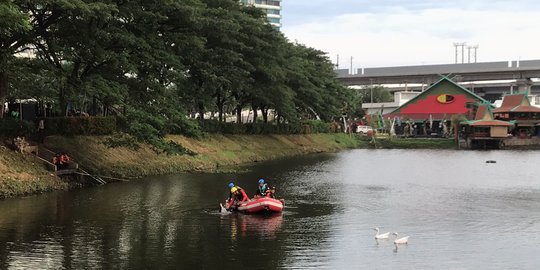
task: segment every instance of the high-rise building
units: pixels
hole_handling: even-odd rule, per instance
[[[268,20],[271,25],[278,29],[282,26],[281,21],[282,16],[281,15],[281,0],[240,0],[241,3],[254,6],[258,8],[263,10],[267,15]]]

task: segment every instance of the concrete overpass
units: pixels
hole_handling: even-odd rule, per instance
[[[357,69],[353,74],[347,69],[342,69],[336,70],[337,75],[340,82],[347,86],[390,85],[405,85],[401,88],[408,88],[406,85],[420,85],[427,86],[439,80],[441,75],[447,75],[455,81],[472,90],[481,94],[487,94],[500,95],[505,92],[530,90],[532,92],[540,93],[540,84],[530,79],[540,78],[540,60],[528,60],[526,61],[492,62],[481,63],[461,64],[429,65],[370,68]],[[497,81],[508,81],[506,82],[495,82]]]

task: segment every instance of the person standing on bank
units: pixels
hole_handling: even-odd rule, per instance
[[[38,138],[40,143],[44,143],[45,133],[45,125],[44,120],[43,118],[39,120],[38,125]]]

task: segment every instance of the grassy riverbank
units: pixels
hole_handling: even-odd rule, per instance
[[[171,174],[181,172],[189,172],[198,171],[205,172],[234,171],[239,165],[313,153],[334,152],[346,149],[365,148],[376,148],[367,138],[361,138],[344,134],[277,135],[224,135],[212,134],[201,140],[180,136],[170,136],[166,138],[183,146],[196,155],[175,155],[157,154],[147,146],[142,146],[138,151],[123,147],[115,148],[108,148],[102,143],[107,137],[81,136],[68,138],[64,137],[49,137],[46,142],[46,146],[57,151],[63,151],[69,153],[84,167],[95,173],[106,176],[127,177],[136,177],[148,175]],[[376,147],[388,149],[454,149],[453,140],[437,139],[377,139]]]
[[[409,138],[405,139],[401,138],[399,139],[377,139],[375,144],[377,148],[388,149],[456,149],[456,145],[454,139],[428,138]]]
[[[123,147],[115,148],[109,148],[103,143],[107,137],[93,136],[82,136],[70,137],[52,136],[47,138],[46,147],[59,152],[63,151],[69,153],[85,169],[102,176],[130,177],[200,171],[207,172],[234,171],[241,165],[288,157],[315,153],[334,152],[346,149],[363,148],[375,148],[367,138],[352,137],[345,134],[278,135],[225,135],[211,134],[200,140],[179,136],[169,136],[168,139],[180,144],[196,155],[174,155],[158,154],[145,145],[136,150]],[[0,147],[0,198],[4,198],[68,188],[67,184],[57,179],[46,171],[40,160],[29,155],[25,155]],[[376,142],[376,148],[392,149],[454,149],[454,144],[452,140],[437,139],[387,139],[379,138]]]
[[[38,193],[67,188],[67,184],[57,179],[53,176],[42,166],[41,161],[34,157],[29,155],[25,155],[11,151],[0,145],[0,199]]]
[[[71,154],[82,166],[93,172],[109,176],[130,177],[196,171],[212,172],[221,171],[229,171],[239,165],[305,154],[327,152],[334,152],[344,149],[360,148],[367,147],[367,142],[342,134],[283,135],[222,135],[212,134],[203,139],[198,140],[181,136],[169,136],[168,139],[180,144],[196,155],[173,155],[157,154],[147,146],[142,146],[138,151],[123,147],[115,148],[108,148],[102,143],[106,137],[82,136],[68,138],[64,137],[49,137],[46,141],[46,146],[57,151],[64,151]]]

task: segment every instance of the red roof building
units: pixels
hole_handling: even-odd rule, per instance
[[[499,120],[494,120],[493,114],[491,110],[491,106],[487,104],[483,104],[478,107],[474,120],[464,122],[463,124],[469,127],[468,133],[469,133],[468,137],[471,139],[488,138],[504,138],[508,137],[509,129],[515,125],[510,122]]]
[[[493,111],[494,114],[505,114],[516,113],[514,114],[523,113],[540,113],[540,108],[531,105],[527,94],[521,93],[522,94],[517,94],[504,96],[503,101],[501,106]]]
[[[514,135],[521,138],[528,138],[536,134],[539,134],[540,114],[540,108],[531,105],[527,92],[518,94],[504,96],[502,106],[492,111],[496,119],[508,121],[515,121],[516,127]]]
[[[472,115],[473,104],[484,103],[488,103],[486,100],[454,82],[447,77],[443,77],[442,79],[417,96],[390,113],[383,116],[386,118],[392,118],[396,117],[405,120],[411,120],[415,122],[421,122],[429,119],[433,121],[450,120],[453,115],[463,115],[471,119]]]

